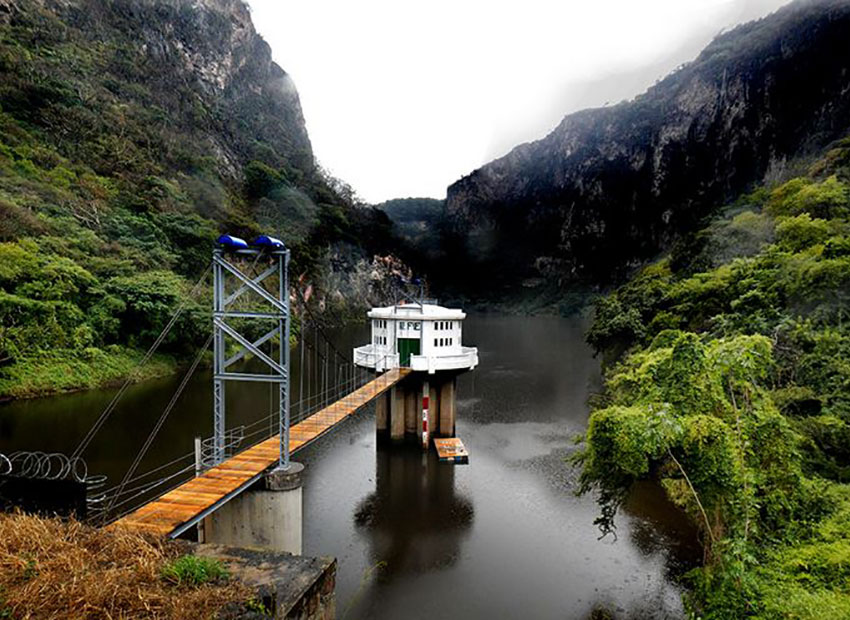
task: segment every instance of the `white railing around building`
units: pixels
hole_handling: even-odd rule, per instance
[[[442,354],[437,356],[415,355],[410,356],[409,367],[415,371],[423,371],[431,373],[442,370],[469,369],[475,368],[478,363],[478,352],[476,347],[461,347],[460,353],[450,354]],[[372,344],[354,348],[354,362],[357,366],[370,368],[380,372],[400,366],[400,357],[398,353],[389,353],[384,350],[377,348]]]

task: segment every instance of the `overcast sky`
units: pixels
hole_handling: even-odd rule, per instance
[[[520,143],[544,137],[568,112],[631,98],[682,63],[692,59],[719,31],[772,12],[787,0],[428,0],[249,0],[256,28],[272,47],[275,60],[295,79],[316,157],[330,172],[351,184],[362,198],[371,202],[406,196],[444,197],[449,184]]]

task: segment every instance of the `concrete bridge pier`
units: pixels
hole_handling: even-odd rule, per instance
[[[390,438],[393,442],[402,442],[406,438],[420,442],[426,450],[432,437],[454,437],[456,420],[456,377],[435,375],[412,376],[395,386],[388,392],[376,400],[376,431],[380,439]]]
[[[376,430],[379,436],[384,437],[389,433],[389,417],[391,406],[392,388],[390,391],[383,393],[376,397],[375,401],[376,419]]]
[[[452,376],[444,381],[440,387],[439,406],[439,436],[444,437],[454,437],[456,426],[456,377]]]
[[[302,481],[304,465],[292,462],[287,470],[273,470],[266,472],[260,481],[225,504],[204,520],[203,532],[204,542],[249,548],[261,548],[301,555],[303,535],[303,512]]]
[[[389,417],[390,437],[393,442],[401,442],[404,438],[404,414],[405,390],[401,385],[396,385],[391,389],[389,397]]]

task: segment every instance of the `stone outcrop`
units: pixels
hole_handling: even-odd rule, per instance
[[[259,620],[269,618],[284,620],[333,620],[336,616],[335,583],[337,560],[327,557],[315,558],[259,549],[249,549],[211,544],[185,544],[195,555],[218,560],[224,563],[232,577],[253,588],[257,596],[247,610],[245,604],[235,602],[219,616],[226,620]]]

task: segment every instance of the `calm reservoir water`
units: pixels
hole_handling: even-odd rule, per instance
[[[583,341],[584,322],[579,318],[472,316],[465,321],[464,344],[479,346],[480,367],[459,379],[457,432],[471,453],[469,466],[441,464],[417,448],[376,447],[373,411],[369,406],[295,458],[306,465],[304,496],[304,554],[334,556],[338,559],[337,600],[339,618],[587,618],[603,608],[616,618],[682,618],[680,590],[674,578],[700,557],[695,532],[653,484],[637,487],[618,521],[618,536],[601,539],[593,521],[599,511],[592,496],[575,497],[577,472],[564,461],[576,448],[572,437],[586,428],[588,394],[601,386],[600,368]],[[115,391],[96,391],[0,405],[0,450],[72,451]],[[177,377],[134,385],[86,453],[89,469],[118,482],[179,382]],[[139,472],[184,457],[164,473],[191,464],[192,437],[211,434],[211,378],[203,372],[193,379]],[[261,420],[271,409],[267,386],[228,385],[228,424],[253,424],[247,432],[268,430]],[[335,332],[336,346],[343,351],[369,340],[366,324]],[[293,386],[298,389],[299,373],[294,355]]]

